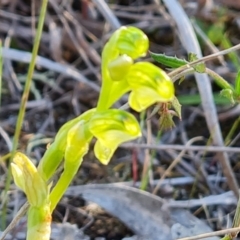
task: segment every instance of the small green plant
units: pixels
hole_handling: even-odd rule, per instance
[[[54,209],[68,187],[81,165],[84,156],[88,151],[90,142],[93,138],[97,139],[94,149],[95,156],[104,164],[108,164],[114,152],[121,143],[135,139],[141,136],[141,130],[137,119],[131,114],[123,110],[111,108],[115,102],[119,100],[125,93],[130,92],[128,101],[131,108],[139,113],[155,103],[162,104],[162,111],[168,118],[168,107],[176,101],[173,83],[168,75],[162,70],[150,63],[142,61],[135,62],[138,58],[146,55],[149,45],[147,36],[139,29],[132,27],[122,27],[114,33],[105,46],[102,55],[102,86],[98,103],[96,108],[91,109],[79,116],[63,125],[58,132],[53,142],[46,151],[37,169],[31,162],[30,159],[21,153],[16,153],[13,159],[12,168],[12,172],[14,180],[17,186],[25,192],[30,206],[28,212],[28,228],[27,239],[50,239],[50,232],[51,214]],[[53,176],[64,159],[64,170],[54,187],[49,181]]]
[[[63,125],[56,135],[54,140],[47,149],[37,168],[32,163],[28,157],[21,153],[15,153],[11,165],[13,177],[16,184],[25,194],[29,203],[27,239],[46,240],[50,239],[51,214],[73,179],[82,163],[84,157],[88,151],[92,138],[96,139],[94,151],[96,157],[102,164],[108,164],[118,146],[125,142],[133,140],[141,136],[141,129],[137,120],[133,115],[124,110],[112,108],[117,101],[125,94],[129,93],[128,103],[131,108],[137,112],[143,111],[152,105],[157,103],[157,110],[160,114],[160,128],[165,129],[174,127],[173,116],[181,117],[181,106],[174,94],[174,81],[183,77],[190,72],[209,73],[222,89],[222,95],[234,102],[240,102],[240,74],[237,75],[235,86],[233,86],[221,77],[206,67],[204,61],[198,60],[195,54],[189,55],[188,61],[159,54],[151,53],[152,57],[157,61],[167,66],[176,69],[169,74],[152,64],[139,59],[147,54],[149,43],[147,36],[140,30],[134,27],[122,27],[115,31],[105,46],[102,53],[102,87],[96,108],[91,109]],[[62,162],[64,168],[60,177],[54,185],[51,180]],[[13,152],[15,152],[24,114],[22,114],[17,133]],[[28,79],[32,77],[34,64],[33,63]],[[31,80],[26,86],[29,93]],[[36,58],[37,47],[34,54]],[[27,94],[24,98],[26,103]]]

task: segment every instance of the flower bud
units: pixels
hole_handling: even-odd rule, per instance
[[[35,206],[41,206],[45,204],[48,200],[48,188],[46,182],[44,181],[34,165],[27,156],[19,152],[14,156],[13,162],[11,163],[11,167],[14,180],[16,185],[25,193],[30,204],[30,205]]]

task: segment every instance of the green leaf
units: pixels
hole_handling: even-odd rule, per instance
[[[227,54],[227,55],[229,58],[229,60],[234,67],[238,70],[240,70],[240,61],[239,56],[237,52],[238,51],[232,51]],[[221,48],[223,49],[227,49],[232,47],[233,45],[229,37],[228,36],[227,32],[226,35],[225,33],[221,39]]]
[[[201,104],[201,98],[199,94],[190,94],[192,95],[187,94],[186,95],[178,96],[178,98],[179,102],[183,105],[196,105]],[[216,105],[229,105],[229,100],[219,95],[219,93],[213,93],[213,95],[214,101]]]
[[[174,87],[173,83],[169,77],[165,72],[154,65],[150,63],[146,62],[138,62],[132,66],[126,78],[132,91],[129,98],[129,103],[132,108],[136,111],[141,111],[145,109],[151,105],[157,102],[166,102],[171,101],[174,97]]]
[[[221,39],[222,40],[224,36],[225,24],[223,22],[219,21],[218,21],[214,24],[210,25],[210,27],[207,33],[207,35],[211,41],[215,44],[217,44],[221,43]]]
[[[95,145],[94,150],[96,157],[104,164],[108,164],[113,154],[119,145],[124,142],[129,141],[141,136],[141,131],[138,122],[135,117],[131,114],[122,110],[114,109],[110,109],[105,111],[97,113],[93,117],[89,122],[89,129],[92,134],[98,139]]]
[[[181,67],[182,66],[188,64],[188,61],[184,60],[186,59],[181,59],[176,57],[168,56],[164,54],[161,54],[150,52],[150,56],[157,62],[162,64],[168,67],[175,68]]]
[[[235,82],[235,91],[238,96],[240,96],[240,70],[239,70],[236,77]]]
[[[223,89],[222,91],[221,89],[220,95],[226,98],[231,101],[232,104],[236,103],[235,102],[234,98],[233,97],[233,91],[230,89]]]
[[[176,113],[180,120],[181,118],[181,105],[176,97],[175,96],[172,102],[171,101],[172,106],[176,112]]]

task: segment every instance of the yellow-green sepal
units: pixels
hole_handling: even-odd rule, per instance
[[[146,62],[140,62],[133,65],[130,70],[126,78],[129,84],[132,91],[129,97],[129,105],[135,110],[139,112],[145,109],[151,105],[157,102],[167,102],[173,100],[174,96],[174,87],[173,83],[169,77],[165,72],[154,65],[150,63]]]
[[[114,109],[110,109],[105,111],[97,113],[92,117],[89,123],[89,129],[93,135],[98,139],[95,145],[94,150],[96,157],[104,164],[108,164],[113,154],[119,145],[123,143],[137,138],[141,136],[141,131],[138,122],[135,117],[131,114],[122,110]]]

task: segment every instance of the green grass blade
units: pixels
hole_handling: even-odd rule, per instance
[[[235,82],[235,91],[238,96],[240,96],[240,70],[239,70],[236,77]]]
[[[238,117],[234,122],[230,130],[225,139],[225,144],[226,146],[230,144],[232,140],[234,133],[236,133],[236,131],[240,123],[240,117]]]
[[[237,70],[240,70],[240,61],[236,51],[231,51],[233,52],[228,53],[228,55],[231,61]],[[222,45],[224,49],[227,49],[232,47],[232,44],[229,39],[225,34],[222,39],[221,45]]]
[[[178,96],[178,101],[179,99],[180,104],[185,105],[196,105],[201,104],[201,98],[199,94],[194,94],[196,95],[186,95]],[[216,105],[228,105],[232,103],[227,99],[221,96],[218,93],[213,95],[214,97],[214,101]]]
[[[21,132],[22,124],[24,119],[26,107],[27,102],[29,94],[34,70],[38,51],[42,34],[43,27],[46,14],[46,12],[48,0],[42,0],[42,2],[39,19],[36,35],[34,42],[32,53],[32,58],[29,67],[26,81],[23,94],[21,100],[16,127],[13,139],[13,145],[11,157],[10,162],[11,162],[16,151],[18,146],[19,137]],[[7,197],[7,192],[9,189],[12,177],[10,171],[8,171],[7,180],[6,179],[5,190],[5,194]],[[6,206],[7,200],[3,209],[2,218],[2,224],[1,224],[3,228],[4,229],[6,225]]]

